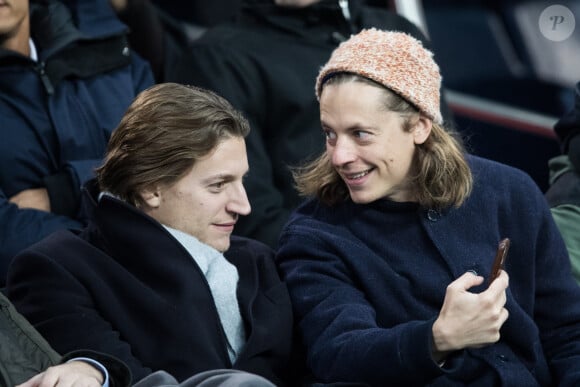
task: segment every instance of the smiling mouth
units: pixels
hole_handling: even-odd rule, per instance
[[[374,168],[370,168],[370,169],[357,173],[353,174],[343,174],[346,179],[351,180],[355,180],[360,179],[369,174]]]

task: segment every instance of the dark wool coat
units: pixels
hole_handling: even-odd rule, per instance
[[[4,284],[7,267],[15,254],[58,229],[83,227],[79,214],[80,186],[93,176],[93,168],[100,163],[111,133],[117,126],[126,109],[138,93],[154,83],[149,66],[129,49],[126,36],[127,28],[115,16],[108,2],[99,0],[80,1],[72,13],[60,2],[52,1],[31,2],[30,13],[31,34],[38,53],[38,62],[13,51],[0,49],[0,171],[0,287]],[[51,203],[51,212],[19,208],[7,199],[24,190],[40,187],[47,188]]]
[[[580,386],[580,288],[572,278],[567,252],[541,192],[529,177],[520,171],[491,161],[469,157],[475,182],[473,193],[460,208],[440,212],[419,208],[415,203],[397,203],[381,200],[362,206],[349,201],[329,208],[314,200],[307,203],[294,214],[282,235],[277,261],[288,284],[298,324],[306,345],[308,365],[319,379],[326,381],[359,381],[375,386]],[[470,269],[487,278],[490,272],[497,244],[504,237],[512,238],[506,269],[510,277],[506,306],[510,316],[501,329],[501,339],[496,344],[454,352],[441,369],[431,359],[432,326],[441,308],[447,285]],[[486,288],[485,284],[469,290],[479,292]]]
[[[226,348],[226,340],[207,281],[194,260],[179,242],[172,237],[162,225],[135,208],[116,199],[105,196],[99,201],[95,214],[95,220],[80,236],[68,231],[57,232],[16,257],[10,269],[7,285],[8,296],[22,314],[26,316],[57,351],[62,353],[81,348],[95,350],[114,355],[130,366],[135,382],[155,370],[164,370],[181,380],[201,371],[220,368],[234,368],[258,374],[283,386],[291,370],[292,332],[292,312],[286,285],[280,281],[274,263],[272,250],[261,243],[241,238],[233,238],[231,246],[224,256],[237,267],[240,279],[237,292],[248,341],[235,363],[231,365]]]

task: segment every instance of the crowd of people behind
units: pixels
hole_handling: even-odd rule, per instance
[[[441,72],[424,33],[406,18],[362,0],[233,0],[228,12],[193,26],[168,14],[150,0],[0,0],[0,200],[0,385],[47,386],[346,386],[574,386],[580,384],[580,181],[580,82],[576,89],[576,104],[554,127],[562,145],[562,155],[550,161],[551,189],[544,194],[523,171],[466,153],[444,99]],[[506,236],[511,242],[507,260],[495,280],[488,282],[497,245]]]

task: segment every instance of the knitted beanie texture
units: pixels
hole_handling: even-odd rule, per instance
[[[370,79],[390,89],[405,99],[438,124],[442,124],[442,117],[440,111],[440,98],[441,76],[438,66],[433,58],[433,53],[425,48],[420,41],[405,33],[392,31],[384,31],[372,28],[363,30],[340,44],[333,52],[329,60],[321,69],[316,81],[316,95],[319,100],[323,85],[333,74],[344,72],[357,74]]]

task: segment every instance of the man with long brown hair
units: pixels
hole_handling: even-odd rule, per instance
[[[567,252],[541,192],[529,176],[511,167],[466,154],[459,138],[445,128],[439,105],[441,76],[432,54],[420,42],[407,34],[370,29],[359,33],[339,46],[319,73],[315,90],[320,102],[320,122],[327,143],[324,154],[295,173],[296,185],[310,199],[294,213],[281,236],[277,261],[290,290],[299,330],[305,342],[308,366],[319,382],[351,382],[374,386],[579,386],[580,378],[580,289],[572,278]],[[511,245],[503,270],[492,273],[498,243],[510,237]]]

